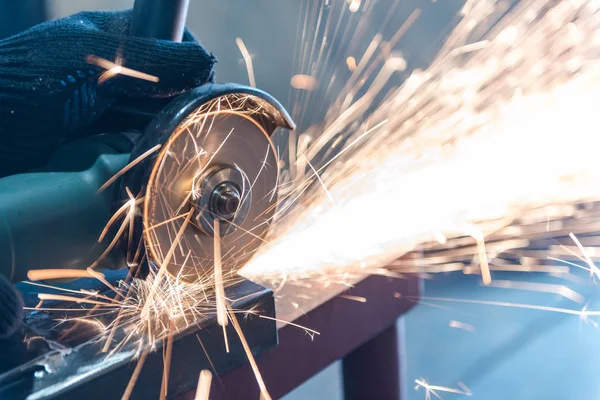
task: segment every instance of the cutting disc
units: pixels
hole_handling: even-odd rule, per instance
[[[278,177],[277,156],[269,135],[261,125],[245,110],[221,108],[222,99],[218,99],[191,114],[174,132],[161,149],[153,165],[146,191],[144,210],[144,238],[150,259],[164,268],[172,275],[189,282],[201,281],[212,275],[215,261],[215,236],[219,237],[222,264],[225,272],[243,265],[263,242],[275,209]],[[217,236],[212,229],[216,226],[220,228]]]

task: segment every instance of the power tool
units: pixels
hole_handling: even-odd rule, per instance
[[[220,234],[223,253],[235,254],[235,265],[239,266],[252,255],[266,233],[275,209],[278,172],[277,154],[269,136],[279,127],[293,129],[295,125],[285,110],[273,97],[257,89],[235,84],[209,83],[183,94],[169,102],[138,102],[134,104],[113,104],[106,117],[118,120],[122,131],[99,134],[70,142],[59,149],[45,168],[0,179],[0,272],[14,282],[26,280],[28,270],[76,268],[115,269],[126,267],[126,257],[147,249],[149,261],[162,261],[173,239],[173,224],[166,223],[174,216],[173,211],[193,214],[180,242],[178,252],[189,253],[195,262],[183,267],[181,259],[174,260],[166,266],[168,271],[188,280],[210,269],[213,261],[213,227],[216,219],[220,222]],[[183,34],[188,2],[183,0],[135,0],[130,35],[180,41]],[[131,241],[105,254],[115,230],[98,243],[102,231],[115,212],[129,200],[128,193],[143,201],[142,212],[137,212]],[[157,149],[133,167],[116,182],[99,192],[100,188],[117,173],[151,149]]]
[[[215,236],[219,239],[224,270],[239,267],[248,260],[263,241],[276,210],[279,162],[271,136],[277,128],[295,129],[294,123],[279,102],[262,90],[231,83],[208,83],[168,101],[153,99],[115,103],[89,132],[97,132],[105,125],[120,128],[74,140],[61,147],[45,167],[0,179],[0,273],[16,283],[22,294],[18,297],[4,279],[0,279],[6,300],[0,313],[12,319],[1,324],[0,351],[7,356],[0,360],[0,398],[109,398],[121,396],[135,367],[136,347],[131,342],[108,360],[102,350],[106,335],[76,322],[58,325],[56,321],[76,314],[61,314],[61,308],[75,308],[83,317],[91,308],[71,302],[50,302],[49,309],[26,311],[20,331],[14,333],[22,303],[32,309],[39,300],[36,291],[45,289],[18,283],[27,279],[30,270],[95,268],[104,271],[105,280],[116,285],[135,267],[137,276],[159,266],[188,285],[212,274],[215,255]],[[230,325],[230,352],[225,355],[216,318],[208,316],[195,322],[174,338],[169,395],[193,388],[200,370],[213,366],[220,374],[248,360]],[[258,309],[272,319],[252,318],[243,322],[246,338],[255,355],[278,344],[273,292],[242,279],[238,284],[226,288],[226,297],[236,302],[236,309]],[[180,42],[183,34],[189,0],[135,0],[129,35]],[[132,398],[151,398],[159,392],[163,365],[161,351],[150,353]],[[59,282],[63,289],[110,292],[100,281],[81,278]],[[199,338],[206,344],[212,362],[189,351]],[[124,340],[127,328],[118,326],[112,341]],[[117,317],[115,313],[105,316],[107,325]],[[125,236],[119,227],[126,226]]]

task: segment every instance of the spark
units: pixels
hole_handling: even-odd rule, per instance
[[[195,400],[209,400],[210,391],[212,379],[212,374],[210,370],[203,370],[200,372],[197,389],[195,397]]]
[[[349,4],[349,11],[353,13],[357,12],[360,8],[361,4],[361,0],[347,0],[347,1]]]
[[[160,400],[166,400],[168,393],[168,385],[170,372],[170,368],[172,357],[172,352],[174,337],[174,327],[173,322],[171,319],[168,333],[166,339],[166,347],[163,348],[165,351],[163,358],[163,365],[164,363],[163,371],[163,375],[160,393]]]
[[[473,394],[467,386],[460,382],[458,384],[461,389],[452,388],[448,387],[441,386],[431,385],[423,379],[415,379],[416,387],[415,385],[415,390],[417,390],[421,387],[425,389],[426,395],[425,399],[430,400],[432,395],[439,399],[443,398],[436,392],[443,392],[456,394],[470,396]]]
[[[591,270],[578,264],[563,260],[553,257],[549,256],[548,255],[547,259],[555,261],[569,265],[579,268],[589,271]]]
[[[159,82],[159,78],[155,76],[132,69],[120,65],[119,58],[121,57],[117,57],[117,61],[116,63],[94,55],[89,55],[86,61],[90,64],[96,65],[107,70],[100,76],[99,81],[100,84],[113,77],[119,74],[128,76],[152,82]]]
[[[229,353],[229,346],[227,338],[226,327],[228,325],[226,304],[227,302],[224,289],[221,259],[220,225],[219,220],[215,218],[213,227],[214,237],[214,277],[216,297],[217,315],[217,321],[220,326],[223,327],[223,335],[225,340],[226,352]]]
[[[145,361],[149,353],[149,349],[143,351],[140,357],[137,362],[134,370],[122,397],[121,400],[129,400],[134,388],[138,378],[145,363]]]
[[[261,395],[261,399],[266,400],[271,400],[271,396],[269,394],[255,359],[244,335],[240,325],[234,312],[232,308],[228,304],[229,317],[235,330],[236,331],[241,342],[244,350],[249,361],[254,374],[260,389]]]
[[[129,216],[133,215],[134,207],[142,203],[144,199],[143,197],[135,200],[130,199],[125,203],[114,213],[106,224],[98,239],[98,243],[102,242],[112,226],[117,219],[128,209]]]
[[[362,303],[366,303],[367,302],[367,298],[361,296],[357,296],[345,294],[342,294],[338,296],[338,297],[354,301]]]
[[[348,57],[346,60],[347,65],[349,70],[352,72],[354,72],[355,71],[357,67],[356,60],[354,57]]]
[[[490,265],[490,270],[493,271],[518,272],[537,273],[560,274],[566,274],[570,271],[568,267],[557,266],[537,265]],[[466,267],[461,268],[465,274],[480,273],[477,269],[470,266]]]
[[[576,303],[581,304],[585,303],[585,298],[579,293],[578,293],[564,285],[534,282],[501,280],[497,280],[490,284],[490,287],[525,290],[532,291],[557,294]]]
[[[454,320],[449,321],[449,327],[451,328],[455,328],[464,330],[470,332],[474,332],[476,328],[472,325],[462,322]]]
[[[179,230],[175,239],[171,245],[165,257],[160,264],[159,270],[155,278],[147,300],[140,316],[144,319],[150,318],[149,314],[151,308],[155,306],[154,302],[156,293],[157,293],[161,283],[163,282],[162,278],[165,274],[166,267],[174,253],[175,249],[185,230],[193,214],[194,210],[190,210],[187,214],[186,219]]]
[[[44,269],[42,270],[28,270],[27,275],[28,279],[32,281],[39,281],[59,279],[80,278],[95,278],[87,270],[71,269]],[[100,277],[100,275],[104,278],[104,274],[98,273]]]
[[[585,307],[580,310],[540,305],[499,301],[492,301],[468,299],[433,297],[424,296],[419,299],[422,300],[427,300],[449,302],[494,306],[512,308],[516,308],[533,310],[550,312],[577,316],[583,319],[585,319],[591,316],[600,316],[600,311],[589,310]],[[419,300],[418,298],[409,296],[405,297]]]
[[[571,238],[576,244],[579,249],[583,255],[585,259],[585,260],[590,268],[590,273],[591,275],[595,275],[600,278],[600,270],[596,267],[594,263],[591,259],[588,252],[585,249],[581,244],[575,235],[571,232],[569,235]]]
[[[136,209],[136,205],[138,202],[138,200],[134,198],[130,198],[126,204],[125,209],[129,209],[121,225],[114,236],[112,240],[103,252],[88,268],[88,270],[93,269],[98,266],[105,257],[109,255],[112,250],[117,244],[121,238],[126,229],[129,227],[130,232],[132,232],[132,221],[135,216]],[[105,227],[99,239],[103,239],[106,231],[107,233],[108,227]],[[113,223],[115,219],[114,215],[109,221],[107,225]],[[130,195],[128,187],[126,189]],[[120,209],[116,212],[119,213]]]
[[[209,356],[207,351],[202,341],[198,335],[197,333],[196,335],[195,335],[203,351],[203,352],[207,358],[208,361],[213,371],[216,371],[216,369],[210,357]]]
[[[38,298],[41,300],[49,300],[66,301],[78,303],[82,303],[99,305],[108,306],[115,306],[109,302],[103,302],[95,300],[88,299],[71,296],[54,294],[44,293],[38,293]]]
[[[441,244],[446,244],[447,242],[447,237],[442,233],[438,231],[434,231],[433,233],[435,240],[436,240]]]
[[[123,168],[115,174],[106,182],[99,188],[97,192],[99,193],[103,191],[112,184],[119,178],[146,158],[154,153],[161,148],[161,144],[157,144],[145,152],[129,163]]]
[[[97,272],[90,268],[86,269],[86,271],[93,277],[101,282],[105,285],[110,289],[114,291],[117,296],[121,292],[106,280],[104,275],[98,272]]]
[[[23,281],[23,283],[34,286],[47,288],[59,291],[78,294],[80,295],[82,294],[99,298],[102,298],[111,302],[118,303],[115,299],[109,297],[96,292],[88,291],[82,289],[78,290],[71,289],[55,286],[45,284],[41,284],[36,282]],[[41,300],[36,307],[37,308],[41,307],[43,300]],[[101,275],[100,272],[96,274]]]
[[[327,188],[321,177],[319,176],[318,172],[310,162],[303,154],[302,156],[306,161],[307,164],[310,168],[316,178],[321,185],[329,200],[334,207],[335,205],[335,201],[333,197]]]
[[[308,92],[315,90],[318,85],[316,78],[312,76],[302,74],[298,74],[291,77],[290,84],[293,88],[301,90],[310,91]]]
[[[484,237],[482,233],[475,229],[471,229],[470,235],[476,240],[482,278],[483,285],[489,285],[492,281],[487,255],[485,247]]]
[[[483,248],[484,240],[492,233],[516,220],[527,211],[550,204],[570,204],[600,199],[600,188],[595,184],[600,178],[595,152],[600,140],[594,133],[596,113],[593,105],[600,101],[600,42],[594,40],[600,21],[589,2],[522,1],[499,20],[492,7],[483,14],[476,1],[468,1],[462,11],[464,16],[430,67],[423,71],[415,70],[399,88],[384,89],[394,72],[402,66],[400,60],[383,62],[364,95],[348,104],[344,92],[339,103],[344,109],[333,107],[320,136],[302,154],[313,164],[336,203],[333,208],[311,170],[298,171],[282,202],[267,244],[240,271],[244,277],[275,281],[285,275],[289,282],[307,277],[365,272],[381,268],[425,243],[430,247],[440,233],[450,240],[474,229],[483,284],[492,282],[487,262],[493,250]],[[318,157],[337,136],[350,144],[371,126],[384,121],[384,125],[357,146],[332,152],[333,156],[321,161]],[[507,41],[503,32],[518,31],[519,41]],[[574,28],[584,40],[575,40],[566,32]],[[543,49],[537,44],[541,37],[550,42]],[[581,61],[575,69],[571,65],[575,56]],[[366,210],[377,210],[377,216],[365,215]],[[463,25],[472,20],[479,29]],[[384,99],[376,104],[375,93]],[[538,15],[533,22],[528,15]],[[551,71],[542,65],[553,65]],[[549,48],[563,49],[558,53]]]
[[[100,321],[96,319],[92,318],[93,319],[81,318],[69,318],[68,321],[72,321],[79,322],[89,325],[95,328],[96,328],[99,333],[104,333],[106,330],[106,325],[105,325]]]
[[[320,335],[320,332],[295,323],[293,322],[288,321],[267,316],[260,314],[255,313],[257,312],[248,311],[248,314],[251,314],[258,315],[259,318],[271,320],[299,328],[303,330],[313,338],[314,338],[314,335]]]
[[[240,37],[236,38],[236,43],[243,57],[244,61],[246,65],[249,81],[251,87],[256,87],[256,84],[252,58],[245,44]]]

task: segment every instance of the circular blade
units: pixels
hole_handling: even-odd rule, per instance
[[[192,115],[178,127],[162,148],[152,169],[146,192],[144,211],[144,237],[150,258],[172,275],[188,282],[200,282],[212,276],[215,260],[215,238],[212,228],[215,219],[219,220],[221,259],[224,272],[240,267],[250,258],[263,241],[275,210],[278,177],[277,158],[272,142],[263,127],[243,112],[234,109]],[[233,203],[237,208],[230,219],[221,218],[206,205],[215,203],[207,197],[213,195],[228,184],[238,191],[239,199]]]

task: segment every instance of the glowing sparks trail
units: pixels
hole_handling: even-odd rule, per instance
[[[585,297],[564,285],[560,285],[545,283],[518,281],[497,280],[492,283],[491,287],[505,288],[510,289],[517,289],[541,292],[557,294],[574,302],[580,304],[585,304]]]
[[[113,183],[121,176],[138,164],[146,158],[154,153],[161,148],[161,144],[157,144],[139,156],[134,160],[126,165],[124,168],[114,175],[98,189],[98,192],[102,192]]]
[[[87,62],[98,66],[107,70],[99,77],[99,83],[102,83],[111,78],[119,74],[153,82],[159,82],[159,78],[155,76],[135,70],[125,67],[120,64],[121,60],[121,57],[117,56],[117,62],[113,62],[94,55],[89,55],[87,58]]]
[[[415,71],[400,88],[392,90],[376,108],[370,99],[368,108],[361,103],[374,87],[382,87],[389,78],[390,61],[385,62],[367,94],[351,103],[345,102],[327,122],[324,131],[328,139],[315,141],[306,150],[299,150],[298,160],[303,155],[312,162],[337,206],[332,207],[311,170],[301,169],[290,183],[282,205],[285,210],[260,253],[243,268],[242,275],[259,278],[290,279],[316,275],[368,271],[385,265],[423,243],[433,242],[441,235],[446,238],[471,235],[475,228],[484,237],[515,220],[526,210],[550,204],[566,204],[600,198],[600,165],[596,153],[600,140],[596,132],[597,119],[595,106],[600,100],[600,15],[597,3],[588,1],[523,1],[499,21],[494,1],[469,1],[462,10],[463,20],[451,35],[434,63],[426,71]],[[341,150],[327,147],[336,136],[348,143],[370,126],[386,119],[386,124],[321,171],[317,155],[327,150],[334,154]],[[481,270],[485,284],[491,281],[484,253],[479,247]],[[347,129],[362,121],[362,128]],[[307,190],[305,182],[308,178],[313,182]],[[475,32],[488,32],[479,37]]]
[[[271,400],[271,396],[269,394],[257,364],[243,332],[235,314],[229,305],[228,308],[229,316],[233,326],[242,344],[244,350],[247,356],[256,379],[259,386],[262,400]]]
[[[420,387],[425,389],[425,400],[431,400],[431,395],[432,395],[439,399],[443,398],[436,392],[443,392],[471,396],[472,394],[469,388],[464,385],[463,383],[459,382],[458,385],[460,389],[434,385],[429,384],[429,383],[422,379],[415,379],[416,387],[415,385],[415,390],[418,390]]]
[[[208,370],[202,370],[199,377],[197,391],[194,400],[209,400],[210,391],[212,380],[212,373]]]
[[[220,234],[220,224],[218,219],[215,219],[213,227],[214,237],[214,277],[216,298],[217,316],[217,322],[223,329],[223,334],[227,353],[229,353],[229,343],[228,343],[226,327],[228,325],[227,310],[227,298],[226,300],[223,279],[223,273],[222,268]]]
[[[356,61],[354,57],[348,57],[346,60],[348,68],[351,72],[354,72],[356,70],[357,66]]]
[[[470,332],[474,332],[476,328],[472,325],[462,322],[454,320],[449,321],[449,327],[452,328],[461,329]]]
[[[32,270],[28,271],[27,275],[28,279],[33,281],[72,278],[87,278],[94,277],[87,270],[71,269],[45,269],[43,270]]]
[[[168,334],[166,338],[166,344],[163,348],[163,375],[160,392],[160,400],[166,400],[168,393],[171,359],[172,361],[172,352],[174,337],[174,327],[172,319],[169,323],[169,330]]]
[[[299,74],[293,76],[290,81],[290,84],[293,88],[308,91],[312,91],[319,85],[315,77],[306,75]]]
[[[241,38],[236,38],[236,42],[245,62],[248,74],[249,81],[250,87],[256,87],[256,83],[252,58],[245,44]]]
[[[128,400],[132,393],[138,378],[140,374],[148,354],[150,350],[147,349],[142,352],[141,356],[138,360],[134,371],[129,381],[125,391],[121,399],[122,400]]]
[[[584,320],[590,317],[595,317],[600,316],[600,311],[596,310],[592,311],[584,307],[580,310],[540,305],[529,304],[498,301],[479,300],[471,299],[446,298],[436,297],[422,297],[418,299],[414,298],[416,300],[450,302],[470,304],[494,306],[525,309],[550,312],[577,316]]]
[[[349,8],[350,12],[354,13],[358,11],[360,8],[361,4],[361,0],[347,0],[349,4]]]

